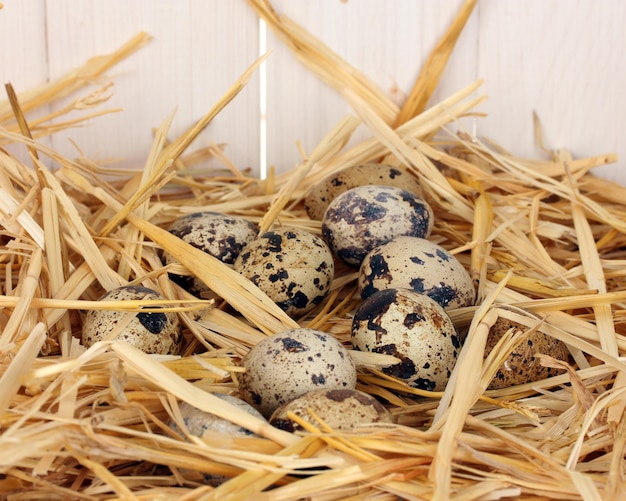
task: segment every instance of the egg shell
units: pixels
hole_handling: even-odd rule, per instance
[[[423,198],[423,191],[418,180],[404,168],[384,164],[369,163],[350,166],[328,176],[317,183],[309,190],[304,202],[305,208],[310,218],[316,220],[321,220],[330,202],[340,194],[354,187],[366,185],[394,186],[416,194]]]
[[[535,353],[541,353],[562,361],[569,361],[569,351],[565,343],[542,332],[536,331],[514,349],[503,363],[490,383],[487,389],[499,389],[539,381],[563,373],[562,370],[542,366],[539,359],[535,358]],[[516,335],[521,335],[529,329],[525,326],[500,316],[491,328],[488,335],[485,348],[485,357],[491,352],[497,343],[508,330],[512,329]]]
[[[377,291],[389,288],[397,288],[410,289],[428,296],[436,301],[446,310],[473,305],[475,301],[475,291],[472,279],[467,271],[456,257],[439,245],[426,239],[416,237],[400,236],[389,242],[377,247],[367,254],[361,264],[358,280],[358,286],[361,297],[365,299]]]
[[[450,318],[442,307],[429,297],[406,289],[386,289],[370,295],[357,309],[352,320],[351,338],[354,349],[392,355],[400,359],[400,363],[384,368],[384,372],[405,381],[412,387],[432,391],[443,391],[453,369],[461,347],[461,341]]]
[[[329,204],[322,221],[322,236],[332,251],[339,259],[352,266],[359,266],[367,254],[376,247],[402,235],[406,235],[427,238],[432,230],[434,219],[432,209],[428,203],[419,196],[400,188],[374,185],[355,187],[339,195]]]
[[[240,396],[260,411],[267,418],[280,406],[310,391],[318,389],[355,389],[357,375],[355,365],[347,349],[333,336],[317,330],[305,328],[296,328],[270,336],[256,344],[244,357],[241,364],[245,371],[240,378]]]
[[[203,411],[186,402],[180,402],[179,407],[184,423],[190,434],[198,437],[202,437],[208,432],[213,432],[243,436],[253,436],[255,434],[249,430],[226,419],[219,417],[212,413]],[[262,416],[259,411],[246,402],[236,396],[216,393],[211,394],[264,421],[266,418]],[[169,425],[173,430],[178,430],[178,427],[174,421],[170,421]]]
[[[298,431],[303,429],[300,425],[288,417],[288,413],[292,412],[303,420],[317,426],[321,425],[309,414],[309,409],[315,413],[326,425],[337,431],[351,431],[360,425],[380,422],[387,423],[393,423],[392,414],[374,397],[364,392],[354,389],[323,389],[309,392],[283,405],[274,412],[269,420],[273,426],[290,432]]]
[[[206,434],[211,432],[225,435],[244,436],[258,436],[249,430],[208,412],[203,411],[186,402],[181,402],[179,405],[180,412],[184,422],[190,434],[201,438]],[[232,395],[213,393],[213,395],[237,407],[255,417],[264,421],[266,420],[256,409],[239,398]],[[229,479],[229,477],[219,474],[213,474],[203,473],[202,477],[207,484],[216,487]],[[170,420],[168,424],[171,429],[177,432],[181,431],[174,420]]]
[[[232,265],[243,247],[256,238],[258,231],[257,225],[241,217],[208,211],[203,211],[190,214],[180,217],[171,224],[168,231],[182,240],[227,264]],[[204,283],[192,275],[180,275],[170,274],[171,279],[189,292],[199,297],[206,296],[211,291]],[[165,264],[172,264],[176,260],[164,251],[163,258]]]
[[[110,310],[89,310],[86,315],[82,329],[82,344],[87,348],[97,342],[105,339],[112,331],[118,327],[119,322],[126,321],[127,314],[134,316],[115,339],[124,341],[149,354],[179,354],[183,342],[180,324],[177,314],[172,312],[129,312]],[[136,286],[123,286],[112,290],[103,295],[100,300],[114,301],[164,299],[158,292],[146,287]]]
[[[244,248],[234,263],[234,269],[251,281],[264,292],[282,309],[290,316],[299,317],[309,312],[323,301],[327,294],[334,275],[334,260],[329,248],[320,237],[307,231],[295,228],[281,227],[265,232]]]

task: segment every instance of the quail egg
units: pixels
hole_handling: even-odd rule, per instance
[[[310,391],[318,389],[354,389],[356,384],[356,369],[348,350],[333,336],[317,330],[305,328],[296,328],[270,336],[256,344],[242,359],[242,365],[245,371],[240,378],[240,394],[243,399],[258,409],[267,418],[280,406]]]
[[[345,168],[324,178],[310,189],[304,201],[305,208],[310,218],[316,220],[321,220],[328,205],[336,196],[354,187],[366,185],[376,185],[393,186],[404,189],[423,197],[423,191],[417,179],[403,168],[384,164],[372,163],[360,164]]]
[[[210,432],[233,436],[256,436],[253,432],[243,427],[208,412],[203,411],[186,402],[179,403],[180,412],[184,422],[190,434],[201,438]],[[213,393],[213,395],[237,407],[251,415],[264,421],[266,420],[256,409],[237,397],[225,394]],[[215,474],[203,473],[202,477],[207,484],[216,487],[229,479],[226,475],[214,473]],[[171,429],[180,433],[179,427],[173,419],[168,424]]]
[[[450,318],[442,307],[428,296],[406,289],[386,289],[375,293],[363,301],[354,314],[351,330],[351,338],[354,349],[392,355],[400,359],[400,363],[384,368],[384,372],[407,382],[410,386],[424,390],[435,391],[444,390],[454,366],[461,347],[461,341]]]
[[[393,422],[391,413],[374,397],[364,392],[354,389],[322,389],[311,391],[283,405],[274,412],[269,420],[273,426],[290,432],[294,432],[303,429],[300,425],[288,417],[288,413],[292,412],[305,421],[320,426],[309,412],[309,409],[326,424],[335,431],[351,431],[360,425],[380,422],[387,423]]]
[[[149,354],[179,354],[183,338],[181,328],[177,314],[172,312],[129,312],[110,310],[89,310],[86,315],[82,329],[82,344],[87,348],[96,342],[106,339],[113,334],[116,339],[124,341]],[[116,301],[164,299],[159,293],[149,288],[138,286],[123,286],[112,290],[103,295],[99,300]],[[114,331],[119,331],[115,336]]]
[[[565,343],[559,340],[539,331],[529,334],[527,339],[520,344],[509,354],[489,385],[487,389],[499,389],[541,380],[563,373],[558,369],[542,366],[539,360],[535,357],[535,353],[542,353],[563,361],[569,361],[569,351]],[[521,324],[502,317],[499,317],[491,328],[488,335],[485,348],[485,357],[487,356],[506,332],[513,328],[514,333],[520,335],[529,329]]]
[[[241,217],[224,214],[216,212],[205,211],[189,214],[179,218],[172,223],[168,231],[182,240],[227,264],[232,265],[243,247],[257,236],[258,228],[255,224]],[[180,275],[170,274],[171,279],[189,292],[199,297],[205,296],[209,291],[208,287],[193,275]],[[167,253],[163,253],[164,264],[171,264],[175,260]]]
[[[322,221],[322,236],[334,254],[343,261],[352,266],[359,266],[366,255],[377,246],[389,241],[398,236],[405,235],[427,238],[432,230],[434,219],[432,209],[428,203],[416,194],[394,187],[373,185],[355,187],[339,195],[329,204]]]
[[[255,434],[249,430],[211,413],[203,411],[186,402],[180,402],[179,407],[184,423],[191,435],[202,437],[208,431],[242,436],[251,436]],[[246,402],[236,396],[216,393],[211,394],[231,404],[264,421],[266,420],[259,412],[259,411]],[[170,421],[170,427],[175,430],[179,429],[174,421]]]
[[[456,257],[442,247],[426,239],[407,236],[400,236],[373,249],[362,261],[358,279],[358,287],[363,300],[376,292],[388,288],[405,288],[427,295],[440,304],[445,310],[474,305],[475,291],[472,279],[467,271]]]
[[[247,245],[238,256],[234,264],[234,269],[251,281],[264,292],[283,310],[290,316],[300,316],[306,314],[322,302],[329,290],[329,287],[334,276],[334,262],[332,254],[323,240],[312,233],[296,228],[281,227],[265,232]]]

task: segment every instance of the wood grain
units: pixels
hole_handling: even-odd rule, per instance
[[[0,15],[0,76],[3,82],[11,81],[18,92],[64,74],[94,55],[111,52],[141,30],[152,34],[154,41],[109,73],[115,84],[108,107],[123,107],[125,112],[98,118],[92,124],[56,135],[51,145],[71,158],[79,154],[69,141],[73,139],[91,160],[140,169],[148,155],[153,131],[172,110],[177,110],[170,135],[173,139],[213,105],[259,53],[259,21],[245,1],[195,0],[74,1],[68,0],[5,0]],[[434,104],[479,78],[485,78],[482,90],[490,98],[480,109],[488,116],[459,124],[491,139],[519,156],[542,157],[534,141],[532,111],[540,116],[548,148],[569,148],[575,157],[615,152],[626,157],[626,142],[621,140],[626,114],[626,72],[621,65],[626,55],[626,38],[621,25],[626,16],[626,4],[619,0],[482,0],[470,18],[430,103]],[[463,0],[359,0],[312,2],[301,0],[274,0],[274,7],[309,30],[401,104],[434,46],[454,18]],[[336,92],[309,72],[269,32],[266,45],[272,52],[265,68],[267,76],[267,163],[282,172],[301,163],[301,148],[306,155],[351,108]],[[210,142],[227,144],[226,153],[238,166],[258,172],[260,160],[260,88],[257,74],[243,92],[190,147],[191,151]],[[601,175],[626,183],[626,174],[618,163],[597,170]],[[358,128],[353,143],[368,136],[366,128]]]

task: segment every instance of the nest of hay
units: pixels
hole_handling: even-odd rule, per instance
[[[626,300],[626,188],[593,176],[590,169],[616,160],[612,154],[574,160],[566,151],[551,152],[547,160],[520,159],[465,133],[451,133],[447,125],[472,112],[481,101],[479,81],[429,109],[424,106],[474,2],[467,2],[433,54],[406,105],[400,111],[356,71],[261,0],[249,2],[311,70],[342,91],[354,110],[292,171],[260,181],[232,165],[219,146],[186,153],[195,136],[238,94],[261,61],[257,61],[210,111],[181,137],[167,141],[169,118],[156,130],[154,146],[137,172],[107,170],[84,158],[69,160],[37,143],[37,138],[76,123],[74,119],[52,126],[45,121],[28,123],[29,110],[80,90],[82,85],[140,47],[147,39],[141,34],[115,54],[97,58],[60,81],[18,97],[8,88],[10,100],[1,115],[0,142],[21,144],[31,153],[28,165],[0,149],[0,200],[2,252],[0,256],[0,497],[8,499],[316,499],[614,499],[623,492],[626,386],[624,369]],[[467,340],[444,393],[416,390],[381,372],[382,358],[355,355],[359,372],[358,388],[375,396],[389,408],[398,422],[339,432],[321,424],[295,434],[278,430],[212,396],[209,392],[237,394],[241,356],[267,335],[297,326],[320,328],[348,344],[351,316],[358,305],[354,270],[339,266],[328,298],[306,318],[291,319],[246,279],[166,232],[166,226],[180,216],[203,209],[240,215],[266,228],[281,224],[320,233],[320,222],[308,219],[302,201],[309,188],[324,177],[352,164],[380,161],[407,167],[423,186],[437,220],[431,239],[457,255],[477,284],[477,305],[449,312],[458,329],[467,331]],[[150,356],[114,339],[84,349],[79,341],[85,310],[121,306],[95,300],[105,291],[124,284],[141,284],[162,292],[166,302],[127,302],[128,311],[158,306],[179,312],[187,342],[182,356]],[[499,367],[525,335],[536,330],[567,343],[572,358],[568,364],[540,354],[541,363],[559,368],[562,374],[537,382],[488,391],[487,387]],[[179,403],[186,402],[255,431],[256,437],[207,436],[202,439],[173,430],[167,422],[180,421]],[[195,299],[172,282],[159,256],[160,248],[174,254],[182,265],[173,271],[193,273],[215,292],[214,299]],[[487,332],[499,317],[526,325],[527,332],[506,337],[484,358]],[[347,148],[350,135],[361,122],[371,130],[371,139]],[[105,100],[100,90],[75,101],[89,111]],[[215,488],[202,482],[204,473],[225,475],[231,479]],[[199,161],[211,156],[219,159],[224,168],[204,169]]]

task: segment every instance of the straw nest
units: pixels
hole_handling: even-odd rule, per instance
[[[1,276],[0,393],[0,496],[7,499],[264,499],[271,500],[398,499],[614,499],[624,494],[625,390],[626,314],[626,189],[590,174],[593,167],[615,161],[611,154],[577,160],[564,151],[548,152],[545,160],[520,159],[465,133],[450,133],[448,125],[473,111],[482,100],[479,81],[429,109],[424,108],[474,2],[468,1],[428,61],[406,105],[400,110],[366,79],[311,36],[258,0],[249,3],[302,61],[342,93],[354,109],[293,171],[259,181],[236,168],[216,145],[187,154],[191,141],[242,88],[261,61],[257,61],[210,111],[181,137],[167,140],[169,118],[159,127],[144,166],[135,172],[106,170],[85,158],[69,160],[37,143],[37,138],[103,112],[95,107],[106,100],[106,87],[78,99],[62,111],[83,110],[81,118],[46,117],[37,123],[27,120],[28,111],[75,92],[148,41],[142,33],[112,55],[97,57],[57,82],[18,97],[8,88],[9,100],[0,111],[2,144],[19,143],[31,152],[28,166],[0,149]],[[409,388],[380,371],[384,358],[359,356],[359,388],[384,401],[398,421],[341,433],[320,424],[295,435],[275,429],[207,392],[237,394],[241,357],[264,336],[296,326],[315,327],[348,342],[351,316],[358,304],[354,270],[339,268],[327,300],[306,318],[291,319],[250,283],[224,265],[170,235],[164,228],[178,216],[205,209],[243,216],[265,228],[290,224],[319,234],[320,224],[307,218],[301,199],[315,182],[345,166],[380,160],[407,167],[419,179],[437,216],[432,239],[456,255],[471,273],[478,291],[478,305],[449,312],[458,329],[467,330],[467,339],[445,393],[430,393]],[[101,342],[86,350],[78,343],[85,310],[120,306],[93,301],[110,288],[131,283],[158,289],[166,302],[128,302],[127,310],[156,306],[177,310],[185,327],[186,347],[181,357],[150,356],[116,340]],[[540,354],[542,364],[560,367],[561,376],[498,390],[485,390],[498,367],[525,335],[536,330],[566,342],[572,355],[570,365]],[[168,421],[181,421],[179,404],[184,401],[254,430],[258,437],[210,436],[201,439],[170,429]],[[190,269],[215,292],[215,300],[200,300],[185,293],[168,279],[168,272]],[[528,332],[507,336],[484,358],[485,335],[500,316],[524,324]],[[372,137],[357,146],[345,147],[353,131],[364,122]],[[202,483],[202,473],[218,473],[232,478],[215,489]],[[162,266],[158,249],[170,251],[183,265]],[[200,162],[210,156],[220,159],[224,169],[206,170]]]

